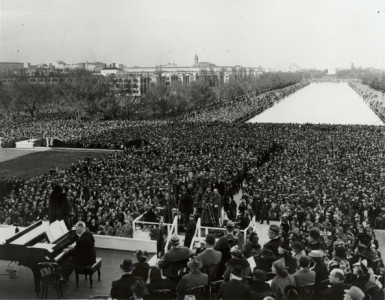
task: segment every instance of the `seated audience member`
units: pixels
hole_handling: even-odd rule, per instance
[[[134,284],[137,280],[142,281],[144,280],[140,277],[137,277],[132,274],[135,267],[131,260],[127,259],[126,258],[120,266],[123,272],[123,274],[121,278],[117,280],[112,282],[112,286],[110,294],[111,298],[124,299],[128,299],[133,296],[132,290],[129,287]]]
[[[238,246],[236,246],[232,248],[230,252],[232,257],[227,263],[226,265],[226,269],[224,275],[224,281],[226,282],[230,280],[230,275],[232,271],[235,266],[241,266],[243,271],[243,278],[247,277],[250,275],[251,271],[249,263],[245,257],[243,257],[242,253],[238,250]]]
[[[357,276],[357,278],[352,284],[352,286],[355,286],[359,288],[363,291],[365,290],[365,287],[368,282],[370,278],[370,275],[366,266],[366,260],[363,260],[353,264],[353,274]]]
[[[208,286],[208,275],[201,272],[200,270],[203,266],[202,262],[200,258],[193,256],[187,265],[188,267],[191,271],[190,273],[183,276],[176,289],[178,295],[177,299],[179,300],[183,300],[185,295],[185,293],[188,289],[196,287],[201,285]]]
[[[300,268],[297,272],[293,274],[294,280],[295,278],[296,287],[301,287],[308,284],[312,284],[315,283],[315,279],[316,275],[315,271],[309,269],[311,263],[311,259],[305,256],[300,258]]]
[[[294,253],[293,252],[293,257],[296,261],[297,267],[297,271],[300,267],[300,263],[299,262],[300,258],[306,256],[306,253],[303,246],[303,243],[299,241],[294,241],[291,245],[291,247]]]
[[[69,280],[69,276],[71,275],[73,271],[75,266],[86,267],[91,265],[96,262],[96,254],[94,245],[95,241],[92,233],[86,230],[86,226],[84,222],[80,221],[76,223],[76,233],[78,236],[75,247],[69,247],[63,250],[69,257],[64,261],[61,269],[62,277],[61,282],[65,283]]]
[[[344,247],[338,246],[334,248],[333,255],[333,259],[329,261],[328,265],[327,266],[329,273],[332,269],[336,268],[340,269],[344,271],[344,274],[350,274],[351,272],[350,265],[348,260],[346,260],[346,250]]]
[[[324,281],[328,279],[329,272],[328,274],[327,268],[324,262],[322,262],[323,253],[321,251],[317,250],[313,250],[309,252],[308,256],[310,257],[314,264],[315,265],[309,269],[312,269],[315,273],[315,285],[312,299],[315,300],[321,299],[321,295],[323,291],[327,288],[327,284]]]
[[[344,300],[362,300],[365,296],[364,292],[359,288],[355,286],[351,286],[349,290],[345,290]]]
[[[329,281],[332,286],[325,290],[322,295],[322,299],[325,300],[335,299],[336,300],[343,300],[344,298],[345,290],[348,290],[351,286],[345,283],[344,282],[345,279],[343,270],[336,268],[331,271],[331,272],[329,276]]]
[[[204,266],[210,264],[219,264],[219,261],[220,263],[222,257],[222,253],[219,251],[214,250],[215,240],[215,236],[212,234],[208,234],[205,239],[206,246],[206,250],[205,250],[197,256],[201,259],[203,267]]]
[[[196,250],[195,254],[198,255],[206,250],[206,245],[205,241],[201,241],[199,246]]]
[[[227,300],[252,299],[257,299],[257,293],[252,290],[250,286],[242,282],[242,266],[235,266],[232,271],[230,277],[230,281],[221,284],[219,290],[218,299]]]
[[[133,298],[136,300],[143,300],[143,297],[147,295],[148,294],[148,290],[144,281],[140,280],[137,280],[135,283],[130,286],[130,289],[133,295]]]
[[[273,263],[272,269],[272,273],[277,275],[272,279],[271,286],[272,292],[277,295],[278,299],[284,295],[285,288],[289,285],[291,285],[295,286],[296,284],[293,275],[289,274],[287,270],[285,268],[284,263],[282,259],[279,260]]]
[[[133,272],[133,275],[138,277],[142,277],[145,282],[147,281],[149,269],[150,267],[148,263],[146,261],[149,256],[148,255],[147,251],[142,252],[144,251],[138,250],[140,251],[137,251],[135,255],[136,255],[138,261],[139,262],[135,263],[135,268]]]
[[[285,294],[286,300],[298,300],[300,299],[299,295],[300,293],[298,289],[294,286],[287,286],[285,290]]]
[[[266,281],[266,275],[264,271],[263,270],[255,269],[253,273],[253,280],[248,282],[252,290],[257,293],[257,299],[263,299],[264,297],[271,296],[272,294],[271,288],[269,284]]]
[[[266,273],[270,273],[272,270],[272,265],[276,258],[271,250],[267,249],[263,249],[260,256],[254,258],[258,269],[260,269],[266,272]]]
[[[161,260],[159,260],[158,266],[162,269],[163,269],[163,275],[166,276],[171,275],[171,269],[167,267],[169,263],[172,262],[188,259],[192,253],[190,249],[186,247],[182,246],[180,246],[180,241],[178,235],[174,234],[171,238],[170,243],[171,241],[171,249],[167,252],[166,252]],[[166,267],[168,268],[164,269]]]
[[[278,250],[279,256],[276,258],[283,258],[285,263],[285,267],[287,267],[289,268],[289,272],[290,274],[294,274],[296,270],[297,266],[296,260],[293,257],[290,252],[290,248],[289,244],[285,242],[281,242],[278,248]]]
[[[172,291],[174,290],[174,286],[170,279],[166,277],[162,277],[160,268],[157,266],[151,266],[149,272],[149,278],[150,282],[147,285],[148,290],[151,292],[155,290],[157,290],[168,289]]]

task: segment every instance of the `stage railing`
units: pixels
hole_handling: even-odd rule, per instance
[[[143,223],[143,227],[146,226],[154,226],[152,225],[158,226],[159,224],[159,222],[150,222],[142,221],[143,217],[146,212],[145,212],[134,220],[132,224],[133,230],[133,238],[138,238],[138,225],[142,225]],[[168,223],[163,223],[163,225],[167,227],[167,232],[170,232],[172,224]]]
[[[178,234],[178,216],[175,216],[171,227],[168,231],[167,241],[164,249],[164,253],[166,253],[168,250],[169,243],[171,238],[174,233]]]
[[[198,220],[196,224],[196,230],[194,234],[194,236],[191,242],[190,249],[192,250],[194,246],[194,244],[197,238],[200,240],[201,238],[201,218],[198,218]]]

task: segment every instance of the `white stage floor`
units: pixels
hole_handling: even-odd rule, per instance
[[[348,84],[344,83],[339,84],[331,83],[327,83],[317,84],[313,83],[285,99],[283,101],[248,121],[254,123],[256,122],[261,123],[313,123],[317,124],[321,123],[330,124],[350,124],[373,125],[384,125],[378,117]]]

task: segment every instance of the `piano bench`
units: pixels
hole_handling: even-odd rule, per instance
[[[84,267],[76,267],[74,268],[75,272],[76,282],[76,287],[80,286],[79,285],[79,274],[83,274],[85,275],[85,279],[87,280],[87,276],[89,276],[90,285],[90,289],[94,288],[93,287],[93,275],[97,270],[98,274],[98,281],[100,281],[101,271],[101,265],[102,259],[98,257],[97,256],[96,261],[92,266]]]

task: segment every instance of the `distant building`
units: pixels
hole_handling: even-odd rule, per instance
[[[300,72],[300,67],[293,63],[293,64],[289,66],[289,72],[294,73]]]
[[[87,62],[86,60],[85,69],[88,71],[95,72],[99,72],[104,68],[106,67],[106,64],[101,62]]]
[[[54,65],[56,68],[65,70],[74,70],[85,69],[86,63],[82,63],[68,64],[62,61],[57,61]]]
[[[118,68],[117,68],[115,63],[113,63],[108,66],[109,67],[104,67],[104,68],[100,70],[100,73],[104,76],[109,76],[118,74],[121,70]]]
[[[0,62],[0,71],[10,70],[14,70],[23,69],[24,65],[23,63],[13,62]]]

